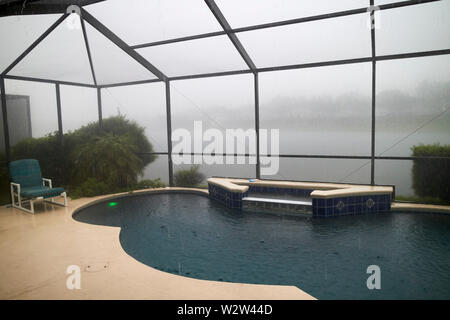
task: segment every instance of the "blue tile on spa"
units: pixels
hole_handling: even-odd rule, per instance
[[[334,206],[338,205],[337,204],[340,200],[340,198],[332,198],[333,203],[332,201],[333,205]]]
[[[350,214],[354,214],[355,210],[355,208],[354,204],[349,204],[347,208],[347,212]]]
[[[345,205],[345,198],[339,197],[337,198],[333,198],[333,206],[337,206],[340,201],[342,201]]]
[[[313,206],[312,210],[313,208],[313,215],[318,215],[318,210],[320,209],[316,206]]]
[[[333,200],[331,199],[323,199],[323,205],[326,207],[333,207]]]
[[[321,216],[325,216],[326,214],[326,208],[320,207],[318,209],[318,215]]]
[[[357,197],[351,196],[353,197],[349,197],[348,199],[348,203],[350,204],[354,204],[357,203],[358,200]]]

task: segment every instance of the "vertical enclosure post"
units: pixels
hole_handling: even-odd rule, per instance
[[[102,117],[102,107],[101,92],[101,88],[98,87],[97,90],[98,109],[99,126],[101,130],[103,128]]]
[[[372,107],[371,120],[371,185],[375,185],[375,129],[375,119],[376,115],[375,111],[376,97],[376,63],[375,56],[376,58],[375,45],[375,17],[374,4],[374,0],[370,0],[370,17],[371,21],[370,25],[371,29],[371,37],[372,71],[372,93],[371,91],[372,99],[372,104],[371,109]]]
[[[256,142],[256,178],[260,180],[260,143],[259,128],[260,130],[259,121],[259,84],[258,73],[254,73],[254,82],[255,104],[255,120]]]
[[[65,175],[62,173],[66,172],[65,159],[64,147],[63,130],[62,117],[61,102],[60,85],[59,83],[55,83],[56,95],[57,108],[58,128],[58,137],[60,164],[59,170],[61,170],[61,175],[60,173],[61,181],[64,185],[65,181]]]
[[[10,147],[9,132],[8,123],[7,110],[6,99],[5,82],[3,76],[0,80],[1,102],[2,107],[3,123],[4,138],[5,146],[5,150],[6,162],[9,163],[11,158],[10,157]]]
[[[62,146],[63,142],[63,130],[62,119],[61,104],[60,89],[60,85],[57,83],[55,83],[56,95],[57,108],[58,128],[59,138],[58,136],[60,146]]]
[[[170,89],[170,83],[167,79],[165,82],[166,94],[166,108],[167,130],[167,134],[168,154],[168,158],[169,180],[169,185],[170,187],[174,186],[173,179],[173,173],[172,152],[172,141],[171,136],[172,138],[171,117],[171,110]]]

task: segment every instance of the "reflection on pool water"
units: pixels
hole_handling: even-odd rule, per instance
[[[243,212],[230,210],[202,196],[190,194],[154,194],[115,199],[117,206],[109,206],[107,202],[95,204],[78,212],[74,217],[77,221],[95,224],[121,227],[120,242],[126,252],[139,261],[157,269],[189,277],[211,280],[248,283],[294,285],[319,299],[450,299],[450,217],[445,215],[399,213],[342,217],[330,219],[317,219],[252,212]],[[369,265],[378,265],[381,270],[381,290],[369,290],[365,284],[369,276],[366,272]]]

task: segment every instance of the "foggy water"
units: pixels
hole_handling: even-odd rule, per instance
[[[370,156],[370,131],[353,131],[349,132],[337,131],[333,132],[319,131],[294,131],[280,130],[280,154],[350,155]],[[273,176],[263,176],[269,179],[287,179],[309,181],[320,181],[362,183],[370,183],[370,160],[316,159],[304,159],[280,158],[279,173]],[[411,149],[412,145],[437,143],[450,144],[450,133],[444,132],[418,132],[412,135],[387,152],[382,153],[409,134],[405,132],[384,132],[376,134],[376,155],[391,156],[411,156]],[[412,186],[412,161],[388,160],[376,160],[375,177],[377,184],[395,185],[397,195],[415,195]],[[248,164],[208,165],[204,164],[200,166],[200,170],[206,177],[215,176],[244,177],[255,177],[255,166]],[[143,178],[159,178],[168,183],[168,173],[167,156],[160,156],[145,169]],[[174,165],[174,171],[189,167],[189,165]]]

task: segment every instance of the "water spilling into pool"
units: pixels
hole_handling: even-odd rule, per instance
[[[319,299],[450,299],[450,217],[442,215],[400,213],[353,216],[328,219],[318,219],[253,212],[240,212],[225,208],[205,197],[189,194],[154,194],[115,199],[117,206],[109,206],[107,202],[96,204],[80,211],[73,217],[78,221],[95,224],[121,227],[120,242],[126,252],[139,261],[160,270],[193,278],[221,281],[266,284],[294,285]],[[381,290],[369,290],[365,284],[369,276],[366,272],[369,265],[378,265],[381,270]]]

